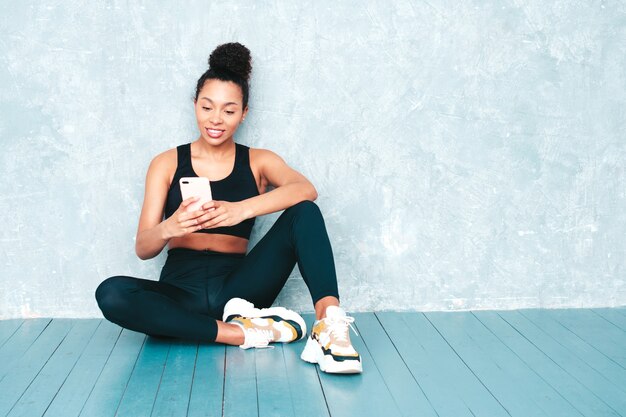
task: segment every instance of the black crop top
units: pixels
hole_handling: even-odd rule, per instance
[[[259,194],[255,179],[249,164],[249,147],[235,142],[236,147],[235,162],[231,173],[226,177],[217,181],[210,181],[212,196],[214,200],[231,201],[231,202],[240,201]],[[177,146],[177,168],[168,192],[164,212],[164,218],[169,218],[178,208],[182,201],[179,181],[180,177],[199,177],[193,170],[191,159],[191,142]],[[255,216],[233,226],[228,226],[198,230],[193,233],[210,233],[231,235],[249,239],[255,220]]]

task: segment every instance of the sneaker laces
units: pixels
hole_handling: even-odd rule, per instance
[[[349,331],[348,326],[354,331],[357,336],[360,336],[352,324],[355,320],[354,317],[345,316],[343,317],[333,317],[332,319],[328,319],[328,327],[330,335],[334,336],[338,341],[348,341]]]
[[[245,337],[244,344],[239,346],[243,349],[246,349],[251,347],[260,348],[273,348],[275,347],[268,344],[274,339],[274,335],[272,329],[251,328],[245,329]]]

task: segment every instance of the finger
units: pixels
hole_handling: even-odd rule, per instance
[[[181,231],[184,234],[188,234],[200,229],[200,226],[190,226],[192,227],[182,228]]]
[[[181,213],[178,217],[178,222],[182,224],[183,222],[192,221],[193,224],[197,224],[201,223],[205,220],[203,218],[201,221],[200,217],[207,214],[208,212],[204,210],[196,210],[194,211],[190,211]]]
[[[222,224],[224,221],[228,219],[228,215],[225,213],[204,224],[204,228],[208,228],[219,227],[224,225],[226,224]]]
[[[196,218],[196,219],[208,213],[208,210],[198,209],[198,210],[191,212],[189,212],[190,218]]]
[[[189,228],[194,228],[197,226],[202,226],[200,221],[197,220],[199,219],[190,219],[179,223],[179,225],[182,229]]]
[[[191,214],[193,213],[189,212],[184,211],[178,215],[177,220],[179,224],[186,222],[192,218]]]
[[[193,225],[195,226],[190,226],[186,228],[182,229],[183,233],[186,234],[192,233],[199,230],[203,228],[202,225]]]
[[[181,205],[182,207],[186,207],[190,204],[198,200],[199,200],[200,197],[196,196],[191,196],[193,197],[190,197],[181,202]]]
[[[189,211],[185,211],[181,212],[178,218],[179,223],[180,222],[187,221],[187,220],[197,218],[207,213],[207,211],[206,210],[198,209],[200,210]]]
[[[204,212],[204,214],[203,215],[196,218],[199,224],[203,224],[209,221],[215,217],[211,212]]]
[[[224,208],[221,208],[217,209],[213,208],[205,212],[204,216],[202,217],[203,221],[210,221],[217,217],[218,216],[225,213],[225,212]]]
[[[186,228],[185,230],[188,230],[184,233],[191,233],[195,232],[204,228],[202,224],[196,224],[198,225],[193,225]]]
[[[210,200],[202,205],[202,208],[206,210],[209,210],[217,208],[221,206],[221,205],[218,201],[214,200]]]
[[[198,201],[201,197],[193,196],[181,202],[180,207],[179,205],[178,211],[181,213],[188,213],[189,206],[194,203]]]

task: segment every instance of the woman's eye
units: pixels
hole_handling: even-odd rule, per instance
[[[205,110],[210,110],[210,108],[204,107],[202,108]]]
[[[236,112],[232,111],[226,111],[227,114],[233,114]]]

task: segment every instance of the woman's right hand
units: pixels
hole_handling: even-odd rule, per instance
[[[162,225],[164,232],[164,238],[169,239],[173,237],[181,237],[194,232],[202,228],[202,225],[198,222],[197,218],[210,211],[202,209],[188,212],[187,207],[192,203],[198,200],[200,197],[191,197],[183,201],[182,201],[177,210],[167,219],[163,221]]]

